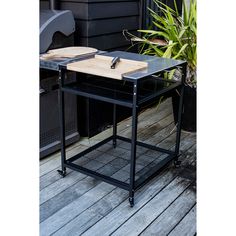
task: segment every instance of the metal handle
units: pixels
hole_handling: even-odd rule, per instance
[[[46,92],[46,90],[42,88],[39,89],[39,94],[42,95],[40,94],[45,94]]]
[[[118,57],[114,57],[111,63],[111,69],[115,69],[116,64],[119,62],[120,62],[120,58]]]

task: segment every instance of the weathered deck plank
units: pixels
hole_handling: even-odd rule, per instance
[[[70,186],[65,190],[56,195],[41,205],[40,209],[41,207],[40,221],[44,221],[45,220],[55,213],[75,200],[82,196],[82,195],[90,190],[96,186],[100,183],[100,181],[93,179],[95,178],[85,176],[85,178]],[[102,166],[104,167],[100,168],[101,172],[105,169],[106,173],[111,175],[113,174],[118,170],[113,167],[109,166],[111,168],[106,168],[106,166]]]
[[[80,235],[97,222],[105,216],[114,209],[116,211],[120,211],[120,206],[118,206],[121,202],[125,207],[129,208],[127,200],[128,193],[122,189],[116,188],[116,189],[92,206],[85,211],[55,233],[55,235]],[[172,175],[167,176],[172,179],[176,177],[178,172],[182,170],[179,169],[172,169]],[[190,164],[193,160],[190,155],[190,158],[186,159],[180,158],[183,159],[183,166]],[[153,183],[151,181],[149,184],[140,190],[137,194],[141,191],[145,192],[145,196],[149,192],[145,189],[150,187]],[[108,218],[115,220],[117,219],[112,216]],[[154,182],[163,180],[153,180]],[[170,169],[164,171],[168,172]],[[100,224],[104,227],[103,223]],[[156,177],[159,178],[160,176]]]
[[[84,175],[76,172],[72,172],[68,177],[64,179],[60,179],[41,191],[41,203],[43,204],[41,207],[41,221],[45,220],[48,217],[57,210],[63,207],[68,204],[74,199],[78,198],[78,192],[82,192],[77,190],[81,184],[85,184],[86,180]],[[118,170],[124,165],[126,165],[123,170],[129,171],[129,164],[122,162],[117,158],[99,169],[99,165],[93,164],[94,162],[90,162],[92,169],[96,170],[95,167],[98,168],[99,172],[103,172],[103,174],[109,175],[114,174],[111,172],[112,168]],[[144,162],[137,167],[137,171],[142,169],[151,162]],[[159,152],[158,156],[156,153],[155,158],[161,155]],[[99,182],[94,181],[94,184],[98,184]],[[81,183],[78,181],[85,180]],[[91,188],[93,186],[87,185]],[[170,144],[169,140],[167,144]],[[57,196],[54,198],[52,197]],[[136,174],[139,175],[139,173]]]
[[[196,194],[194,190],[190,187],[185,190],[175,201],[148,226],[140,235],[145,236],[164,235],[168,235],[172,229],[176,226],[195,204],[196,200]],[[182,236],[182,232],[181,234],[176,234]]]
[[[49,172],[54,170],[59,167],[61,163],[60,154],[59,152],[58,154],[56,154],[54,158],[51,159],[51,160],[40,166],[40,176],[42,176],[48,173]],[[78,145],[68,151],[68,158],[76,154],[77,153],[82,151],[86,149],[88,147],[84,145]]]
[[[170,184],[157,195],[152,199],[139,211],[114,232],[114,233],[111,234],[115,236],[122,235],[128,235],[132,236],[137,235],[141,233],[144,227],[148,226],[152,220],[156,218],[159,215],[181,194],[182,194],[185,189],[189,186],[190,182],[185,179],[177,177],[177,178],[173,180]]]
[[[80,180],[86,177],[84,174],[73,171],[71,172],[65,177],[67,178],[61,178],[52,184],[42,190],[40,194],[40,204],[44,203],[45,202],[49,199],[58,194],[69,187],[69,186],[73,185],[79,181]],[[103,166],[104,164],[101,163],[96,161],[89,161],[85,166],[91,166],[95,167],[92,169],[96,170]]]
[[[88,236],[89,233],[97,235],[108,235],[114,231],[128,219],[133,216],[137,212],[146,204],[149,202],[153,195],[158,193],[176,177],[179,170],[177,169],[173,169],[173,167],[169,167],[156,178],[150,182],[145,186],[138,191],[135,195],[135,206],[132,208],[130,208],[128,202],[126,201],[123,202],[111,212],[108,214],[90,229],[88,230],[88,234],[85,232]],[[183,165],[192,161],[194,161],[191,158],[183,160]]]
[[[76,172],[72,172],[68,177],[69,178],[60,179],[41,191],[41,203],[43,204],[41,207],[41,220],[44,220],[46,216],[49,216],[53,211],[53,213],[58,209],[62,208],[66,203],[70,203],[74,199],[79,196],[76,190],[80,185],[79,181],[83,180],[83,182],[86,182],[85,175]],[[109,175],[114,174],[110,171],[115,168],[116,172],[124,166],[123,170],[129,171],[129,165],[125,160],[117,158],[106,165],[101,167],[101,163],[99,167],[99,162],[91,161],[84,166],[90,167],[87,165],[90,163],[91,167],[90,168],[94,170],[98,170],[104,174]],[[174,143],[174,136],[170,137],[168,138],[161,143],[166,142],[171,146],[165,146],[170,149]],[[141,171],[146,165],[150,163],[151,158],[147,157],[149,160],[140,164],[140,166],[136,169]],[[154,160],[158,158],[161,153],[155,153]],[[52,197],[56,196],[56,198],[50,200],[50,198],[54,198]],[[51,201],[44,204],[43,203],[47,201],[49,200]],[[99,182],[94,181],[97,185]],[[137,177],[141,174],[137,173]],[[173,140],[170,143],[170,138]],[[77,194],[73,194],[73,192],[76,192]],[[182,143],[186,146],[185,142]],[[66,194],[66,196],[60,196]],[[69,197],[67,196],[70,192]],[[67,189],[66,192],[63,191]],[[123,160],[123,162],[119,161]],[[98,165],[95,164],[98,163]]]
[[[102,182],[83,194],[83,195],[76,199],[72,202],[61,209],[41,223],[41,235],[46,235],[54,233],[59,228],[63,226],[82,212],[95,203],[100,199],[112,191],[115,187],[111,185],[104,182]],[[124,181],[127,179],[127,172],[122,171],[120,170],[113,175],[114,178],[117,177]]]
[[[192,236],[196,234],[196,204],[190,211],[183,219],[169,234],[169,236],[175,236],[179,235],[184,236]]]
[[[60,153],[56,153],[41,162],[40,171],[41,175],[40,182],[40,198],[41,202],[40,211],[40,235],[95,235],[167,235],[182,235],[186,232],[191,233],[185,235],[194,235],[197,227],[190,227],[190,221],[196,221],[195,216],[190,209],[195,205],[195,196],[190,190],[190,184],[195,181],[194,168],[196,156],[196,135],[182,132],[180,149],[183,154],[180,158],[183,162],[181,168],[174,168],[171,164],[156,177],[135,193],[135,206],[130,208],[127,200],[128,192],[121,189],[69,169],[66,178],[60,178],[56,171],[60,166]],[[176,133],[170,104],[172,100],[168,99],[157,108],[150,108],[139,115],[139,122],[138,139],[168,149],[174,150],[174,145]],[[130,144],[122,141],[118,141],[117,148],[113,149],[111,144],[106,144],[77,161],[90,168],[99,172],[127,182],[129,177]],[[136,172],[137,178],[166,155],[141,147],[137,147],[137,167]],[[112,134],[111,128],[90,139],[82,139],[77,143],[67,148],[68,158]],[[130,137],[130,118],[118,123],[118,133],[122,136]],[[146,221],[133,229],[129,227],[133,223],[137,224],[144,215]],[[153,202],[160,208],[151,207]],[[182,228],[185,221],[188,226]],[[154,214],[148,214],[153,210]],[[181,186],[180,182],[186,183]]]

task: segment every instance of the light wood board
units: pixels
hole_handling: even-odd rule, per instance
[[[95,57],[93,58],[82,60],[80,61],[67,64],[67,69],[73,71],[90,74],[104,77],[116,79],[121,80],[123,76],[123,75],[137,71],[142,70],[148,67],[148,63],[146,62],[132,60],[122,59],[121,57],[120,62],[119,61],[116,65],[115,69],[110,68],[113,57],[106,56],[100,55],[95,55]]]
[[[40,58],[46,60],[56,58],[74,58],[79,56],[92,54],[97,52],[98,50],[94,48],[88,47],[64,47],[66,48],[62,48],[50,50],[46,53],[42,55],[41,56]]]

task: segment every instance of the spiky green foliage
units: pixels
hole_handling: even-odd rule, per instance
[[[157,55],[163,57],[183,60],[187,61],[188,65],[188,82],[194,84],[196,83],[197,52],[197,15],[196,0],[190,0],[189,8],[187,5],[185,0],[183,0],[183,15],[179,15],[175,0],[174,2],[175,10],[169,7],[163,3],[158,0],[153,0],[160,10],[161,14],[156,13],[151,8],[149,11],[153,19],[153,23],[159,30],[138,30],[144,34],[141,40],[137,40],[137,36],[134,40],[142,44],[140,48],[141,48],[141,53],[149,55]],[[159,38],[163,39],[167,42],[165,46],[161,45],[154,40]]]

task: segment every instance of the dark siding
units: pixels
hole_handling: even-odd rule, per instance
[[[40,1],[40,9],[49,9],[49,2],[47,1]]]
[[[112,18],[107,19],[103,19],[98,21],[87,21],[87,27],[83,27],[84,21],[77,21],[78,29],[79,30],[80,28],[80,36],[83,37],[99,36],[100,35],[116,33],[121,33],[121,30],[124,29],[133,30],[137,29],[137,24],[136,22],[140,19],[136,16],[132,16],[134,17],[126,17],[118,18],[110,19]]]
[[[130,45],[128,41],[128,46],[126,40],[121,31],[120,33],[116,33],[108,35],[108,34],[96,36],[94,37],[81,37],[79,43],[80,41],[80,45],[91,45],[96,48],[98,48],[101,50],[109,50],[113,49],[114,50],[119,50],[116,48],[128,48]],[[132,32],[130,33],[136,33],[134,32],[130,31]]]
[[[85,3],[67,2],[62,2],[61,5],[61,9],[67,9],[72,11],[76,19],[88,20],[92,20],[108,18],[123,17],[129,16],[138,15],[138,8],[139,10],[138,2],[134,1],[132,2],[120,2],[108,3],[106,2],[89,4]]]
[[[67,9],[72,11],[75,18],[76,23],[75,44],[78,45],[88,46],[97,48],[101,50],[106,50],[120,48],[127,48],[130,46],[130,42],[125,39],[122,33],[123,29],[127,29],[132,32],[136,32],[140,27],[140,19],[139,14],[140,10],[140,0],[64,0],[60,2],[60,9],[63,10]],[[40,1],[40,9],[48,9],[49,5],[48,1]]]
[[[95,47],[101,50],[108,50],[112,47],[113,49],[120,48],[127,48],[130,46],[130,42],[125,39],[122,34],[123,28],[133,32],[140,28],[145,29],[152,25],[152,19],[147,8],[148,7],[157,12],[159,11],[152,0],[142,0],[143,4],[142,11],[142,16],[140,16],[140,8],[141,0],[60,0],[60,9],[64,10],[67,9],[72,11],[76,22],[75,45],[79,45]],[[40,9],[48,9],[49,5],[48,1],[40,1]],[[160,0],[171,7],[174,7],[174,0]],[[179,11],[181,14],[181,8],[182,0],[176,0]]]

